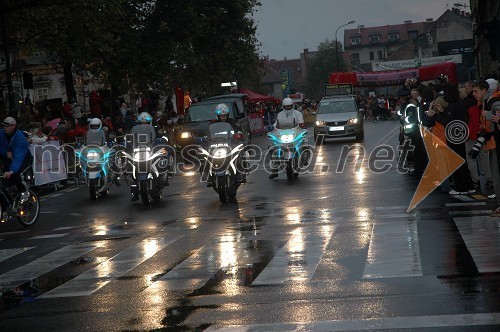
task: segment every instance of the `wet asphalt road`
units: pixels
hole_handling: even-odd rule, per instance
[[[398,122],[365,123],[365,142],[357,145],[351,140],[329,140],[315,151],[314,172],[300,175],[296,181],[288,181],[283,174],[271,182],[262,167],[247,177],[249,182],[240,188],[236,201],[221,206],[216,192],[199,182],[199,173],[178,173],[165,190],[161,201],[150,206],[130,202],[128,186],[112,187],[109,197],[91,203],[85,186],[73,186],[41,196],[42,212],[36,225],[26,229],[13,223],[0,225],[0,287],[3,294],[0,321],[0,331],[113,331],[172,330],[300,331],[391,330],[494,331],[500,329],[500,219],[487,216],[494,203],[479,196],[451,196],[435,191],[411,212],[406,212],[419,180],[397,172],[395,156],[386,172],[371,173],[368,157],[375,147],[386,144],[395,148]],[[352,156],[366,154],[357,172],[355,157],[339,158],[343,146],[355,147]],[[253,143],[267,148],[265,137],[256,137]],[[345,161],[344,171],[338,168]]]

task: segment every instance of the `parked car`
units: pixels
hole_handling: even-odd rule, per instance
[[[177,146],[187,152],[185,148],[188,147],[188,150],[196,150],[203,138],[208,136],[208,130],[209,126],[212,122],[217,120],[215,113],[215,109],[218,104],[223,103],[227,105],[230,110],[229,118],[234,119],[241,128],[243,133],[246,144],[250,143],[251,137],[249,121],[244,105],[244,101],[248,96],[245,94],[230,94],[224,95],[214,96],[193,104],[188,110],[183,124],[181,129],[177,134],[176,140]]]
[[[358,110],[357,105],[353,96],[344,95],[342,96],[326,96],[321,99],[316,115],[316,120],[314,128],[314,137],[316,144],[321,145],[325,138],[354,137],[358,143],[364,140],[364,136],[363,117]]]

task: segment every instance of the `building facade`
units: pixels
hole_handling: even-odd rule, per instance
[[[496,0],[470,0],[470,7],[473,20],[474,42],[474,55],[477,66],[477,77],[488,78],[485,76],[496,75],[496,79],[500,79],[500,1]]]
[[[353,71],[364,72],[401,69],[410,67],[418,67],[428,64],[434,64],[446,61],[453,61],[457,63],[457,75],[460,82],[475,78],[474,60],[472,55],[473,47],[471,16],[463,11],[455,8],[445,11],[435,22],[431,17],[422,22],[406,21],[402,24],[373,27],[365,27],[361,25],[356,29],[345,29],[344,34],[344,45],[346,61]],[[392,63],[402,60],[413,60],[411,61],[402,61],[399,68]]]

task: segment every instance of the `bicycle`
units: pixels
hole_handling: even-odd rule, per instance
[[[0,172],[0,218],[1,222],[9,221],[15,218],[25,227],[32,226],[37,221],[40,210],[40,204],[38,196],[33,190],[29,189],[24,192],[19,193],[16,186],[5,187],[3,179],[3,172]],[[25,171],[21,175],[23,179],[23,183],[27,189],[29,188],[25,180]]]

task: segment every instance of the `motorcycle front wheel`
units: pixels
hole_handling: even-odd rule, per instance
[[[140,183],[139,187],[140,189],[140,193],[141,199],[144,205],[148,205],[150,203],[149,199],[148,190],[148,180],[141,180]]]
[[[22,197],[19,195],[17,207],[17,212],[18,220],[22,225],[27,226],[31,226],[36,222],[39,215],[40,209],[40,203],[37,195],[33,190],[28,190],[29,195],[26,197]]]
[[[228,201],[227,187],[226,178],[224,177],[219,177],[218,182],[218,191],[220,202],[223,204],[227,203]]]
[[[91,200],[95,201],[97,198],[97,192],[96,185],[97,187],[96,180],[97,179],[91,179],[89,182],[89,195]]]

